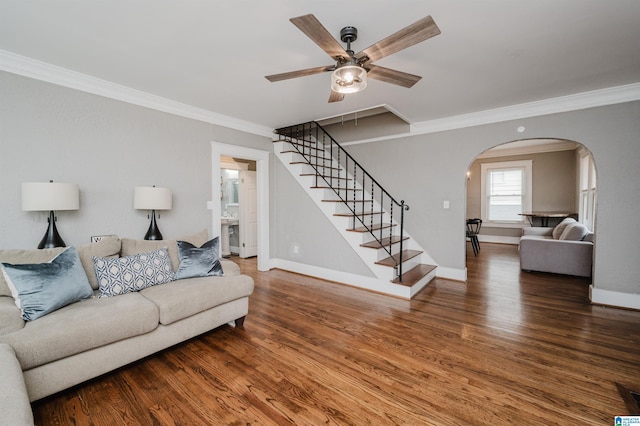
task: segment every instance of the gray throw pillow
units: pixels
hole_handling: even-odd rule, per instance
[[[557,225],[556,225],[552,232],[552,235],[553,239],[558,240],[564,231],[567,227],[568,226],[573,223],[576,223],[576,220],[572,218],[568,217],[564,219]]]
[[[158,250],[117,258],[105,258],[93,257],[94,264],[100,292],[99,297],[109,297],[141,290],[148,287],[173,281],[175,277],[170,261],[168,249],[164,247]]]
[[[558,240],[564,240],[581,241],[589,232],[588,228],[584,225],[580,223],[576,222],[568,225]]]
[[[211,276],[223,276],[223,271],[219,256],[219,237],[215,237],[201,246],[197,247],[190,243],[185,241],[177,241],[178,250],[180,262],[176,275],[176,279]]]
[[[67,305],[80,300],[92,297],[93,292],[75,247],[70,247],[47,263],[31,264],[16,264],[2,263],[2,268],[5,279],[10,288],[16,304],[21,310],[22,318],[27,321],[32,321]]]

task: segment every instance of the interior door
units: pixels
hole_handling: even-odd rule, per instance
[[[239,229],[240,239],[239,256],[242,258],[257,256],[258,241],[257,240],[257,222],[258,218],[257,203],[257,180],[255,171],[241,170],[239,176]]]

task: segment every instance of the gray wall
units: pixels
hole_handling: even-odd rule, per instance
[[[20,186],[21,182],[54,180],[79,183],[81,190],[81,210],[74,212],[60,212],[58,227],[68,244],[86,243],[91,235],[113,232],[122,236],[143,237],[148,225],[146,214],[132,209],[132,194],[134,186],[155,184],[169,186],[174,192],[174,209],[162,214],[158,224],[166,237],[173,237],[211,227],[211,216],[205,205],[211,196],[211,140],[270,151],[272,143],[265,138],[159,112],[6,73],[0,71],[0,248],[28,248],[37,245],[46,227],[45,213],[22,212],[20,208]],[[411,206],[407,216],[407,230],[442,266],[464,270],[465,264],[466,170],[478,154],[498,144],[524,138],[557,138],[579,141],[592,152],[598,171],[597,239],[594,284],[596,288],[629,293],[640,293],[640,238],[640,223],[637,219],[640,200],[640,101],[571,112],[347,147],[384,187]],[[304,215],[310,208],[294,188],[292,179],[273,165],[271,177],[271,248],[273,257],[289,258],[290,242],[298,238],[304,245],[304,257],[295,261],[326,267],[337,264],[347,272],[362,273],[362,265],[341,256],[340,237],[321,221],[315,230],[299,230],[304,225],[286,216],[297,210]],[[443,200],[450,200],[451,209],[442,209]],[[525,134],[516,133],[517,126],[526,126]]]
[[[486,163],[509,161],[532,160],[532,211],[563,211],[576,212],[576,193],[577,189],[576,178],[576,150],[496,157],[476,159],[468,169],[471,173],[470,178],[467,182],[466,211],[466,218],[481,217],[481,164]],[[514,236],[521,236],[521,228],[500,228],[483,226],[481,233],[485,235]]]
[[[54,180],[80,185],[80,211],[58,212],[58,230],[67,245],[88,243],[91,235],[111,234],[142,239],[148,227],[147,212],[133,210],[133,190],[135,186],[167,186],[173,191],[173,209],[162,213],[157,223],[165,238],[173,238],[208,228],[211,235],[211,213],[206,207],[206,202],[211,199],[211,141],[233,144],[262,149],[271,149],[270,139],[148,109],[7,73],[0,71],[0,248],[34,248],[45,233],[47,214],[42,212],[22,212],[21,207],[21,182]]]
[[[591,151],[598,171],[598,199],[595,230],[597,237],[595,264],[594,288],[635,294],[640,293],[640,264],[637,260],[640,253],[640,221],[636,220],[640,207],[640,101],[622,104],[538,117],[359,145],[352,145],[347,148],[365,168],[372,171],[380,183],[396,196],[406,201],[412,208],[407,214],[407,231],[429,252],[440,265],[453,268],[465,268],[465,242],[463,225],[466,215],[466,170],[478,154],[498,144],[524,138],[556,138],[577,141]],[[443,209],[443,200],[450,200],[451,209]],[[519,125],[527,129],[522,135],[516,131]]]

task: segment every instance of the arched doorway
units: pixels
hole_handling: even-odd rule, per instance
[[[589,150],[578,142],[561,139],[546,138],[519,140],[500,144],[479,154],[468,166],[466,188],[466,218],[483,218],[483,225],[479,238],[480,242],[511,244],[518,244],[523,227],[545,225],[551,227],[556,225],[562,218],[548,218],[545,223],[541,223],[541,219],[535,218],[531,221],[520,214],[524,212],[538,211],[553,212],[568,212],[595,233],[596,220],[595,216],[597,199],[596,172],[594,160]],[[495,194],[496,187],[500,190],[500,185],[488,186],[488,176],[504,178],[502,188],[505,192]]]

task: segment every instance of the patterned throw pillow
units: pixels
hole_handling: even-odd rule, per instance
[[[175,274],[172,269],[167,248],[164,247],[158,250],[117,258],[107,258],[93,257],[94,264],[99,286],[100,297],[108,297],[138,291],[151,286],[170,282],[175,279]]]

